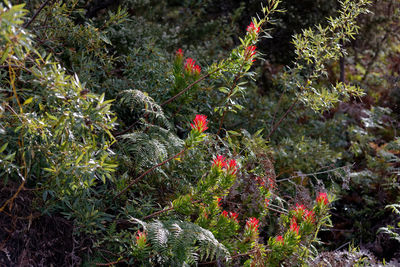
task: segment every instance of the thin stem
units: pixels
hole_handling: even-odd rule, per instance
[[[294,178],[300,177],[313,176],[320,174],[323,174],[333,172],[337,170],[343,169],[350,168],[351,165],[347,165],[347,166],[340,167],[324,171],[312,173],[306,174],[296,175],[286,178],[278,180],[276,180],[276,183],[290,180]]]
[[[296,98],[296,99],[291,105],[287,111],[285,113],[274,126],[266,138],[266,140],[270,139],[270,138],[272,135],[276,130],[282,122],[293,109],[296,104],[297,104],[298,100],[298,98]]]
[[[220,68],[217,68],[217,69],[203,76],[188,86],[183,90],[174,96],[170,98],[161,104],[161,106],[163,106],[171,102],[186,92],[190,89],[195,85],[201,81],[205,79],[214,73],[220,70]]]
[[[235,78],[231,87],[229,93],[226,98],[227,99],[229,99],[233,92],[234,88],[235,88],[237,83],[241,76],[244,65],[247,59],[243,60],[242,64],[238,73],[235,77]],[[219,135],[220,131],[221,131],[223,122],[227,112],[227,109],[225,109],[223,114],[220,120],[219,124],[219,128],[217,132],[217,135]],[[228,105],[229,107],[229,102]]]
[[[173,207],[169,207],[171,208],[164,209],[153,213],[149,215],[142,218],[142,220],[146,220],[150,218],[155,217],[161,214],[174,209]]]
[[[126,186],[121,192],[116,195],[113,199],[114,200],[118,198],[124,193],[133,185],[140,181],[142,178],[155,169],[163,165],[179,156],[184,153],[187,149],[186,146],[185,148],[180,151],[180,152],[160,163],[152,167],[145,172]]]
[[[35,20],[38,15],[47,4],[51,1],[53,0],[46,0],[39,8],[30,20],[22,27],[27,28],[28,28],[33,21]]]
[[[155,217],[161,214],[174,209],[174,207],[169,207],[171,208],[164,209],[153,213],[149,215],[142,218],[142,220],[146,220],[150,218]],[[195,204],[201,202],[198,200],[194,201],[192,201],[192,204]]]

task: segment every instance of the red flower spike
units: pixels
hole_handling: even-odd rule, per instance
[[[200,75],[201,69],[202,68],[198,65],[197,64],[194,68],[194,72],[196,75]]]
[[[256,60],[251,58],[253,58],[253,57],[256,53],[256,46],[248,46],[247,48],[246,46],[245,53],[245,59],[246,61],[250,59],[252,59],[252,60],[253,63]]]
[[[193,129],[198,132],[201,133],[208,129],[207,124],[208,124],[207,117],[204,115],[196,115],[195,119],[193,120],[194,124],[190,124],[192,128]]]
[[[268,205],[269,207],[270,199],[265,198],[265,206],[267,209]]]
[[[300,205],[297,203],[296,202],[296,207],[294,211],[298,217],[301,217],[307,209],[306,208],[304,205]]]
[[[228,212],[224,210],[222,213],[222,217],[223,216],[227,218],[228,218]]]
[[[324,203],[322,204],[326,205],[330,202],[329,201],[327,197],[327,194],[326,193],[322,193],[320,192],[316,199],[317,203],[319,204]]]
[[[183,58],[184,54],[182,49],[180,47],[176,52],[176,57],[181,58]]]
[[[259,226],[259,224],[258,226],[259,220],[253,217],[249,219],[246,223],[246,227],[247,227],[252,230],[257,231]]]
[[[299,227],[296,221],[295,217],[294,216],[291,220],[290,229],[293,233],[296,233],[296,235],[299,235]]]
[[[222,204],[221,203],[222,198],[220,197],[217,198],[218,205],[220,208]]]
[[[220,169],[223,169],[221,168],[226,167],[227,163],[226,162],[226,158],[224,156],[220,155],[219,155],[213,160],[213,164],[212,167],[216,167]]]
[[[139,229],[136,236],[136,239],[137,241],[142,240],[143,243],[147,242],[146,241],[146,236],[145,232],[141,232]]]
[[[251,33],[255,32],[253,33],[259,33],[260,29],[260,27],[256,27],[252,21],[249,26],[247,28],[247,32]]]
[[[184,67],[187,72],[191,73],[191,72],[195,65],[195,60],[194,60],[191,58],[187,58],[185,62],[185,63]]]
[[[276,242],[281,243],[283,245],[284,244],[284,240],[282,236],[280,235],[276,237]]]
[[[234,159],[230,159],[232,160],[229,160],[228,164],[226,165],[228,173],[232,175],[236,174],[237,170],[237,166],[236,168],[237,164],[236,161]]]
[[[185,62],[184,67],[185,71],[189,74],[194,74],[199,75],[201,71],[201,67],[199,65],[195,65],[195,60],[191,58],[187,58]]]
[[[315,215],[313,211],[305,210],[303,217],[304,221],[311,223],[314,223],[315,221]]]
[[[229,214],[231,219],[236,220],[234,221],[238,222],[237,218],[238,216],[238,214],[234,212],[230,212]]]

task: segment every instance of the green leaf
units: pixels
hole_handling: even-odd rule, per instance
[[[8,145],[8,143],[5,143],[0,149],[0,153],[1,153],[5,150]]]
[[[32,102],[33,101],[33,97],[30,98],[24,101],[23,105],[26,105]]]
[[[9,52],[11,48],[9,47],[7,47],[3,53],[3,54],[0,60],[0,64],[4,63],[4,62],[8,56]]]

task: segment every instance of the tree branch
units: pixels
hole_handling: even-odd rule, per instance
[[[33,21],[35,20],[38,15],[46,5],[52,1],[53,0],[46,0],[39,8],[35,13],[31,19],[22,27],[27,28],[28,28]]]
[[[274,132],[275,132],[278,127],[287,116],[293,109],[297,102],[298,102],[298,98],[296,98],[296,99],[291,105],[287,111],[285,113],[274,126],[266,138],[266,140],[270,139],[270,138]]]

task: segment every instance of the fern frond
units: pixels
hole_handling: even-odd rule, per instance
[[[193,223],[178,220],[164,221],[155,221],[150,223],[146,223],[136,220],[143,225],[147,232],[148,240],[163,265],[168,266],[188,266],[195,265],[201,260],[223,259],[225,261],[230,261],[230,255],[226,247],[217,240],[211,232]]]

